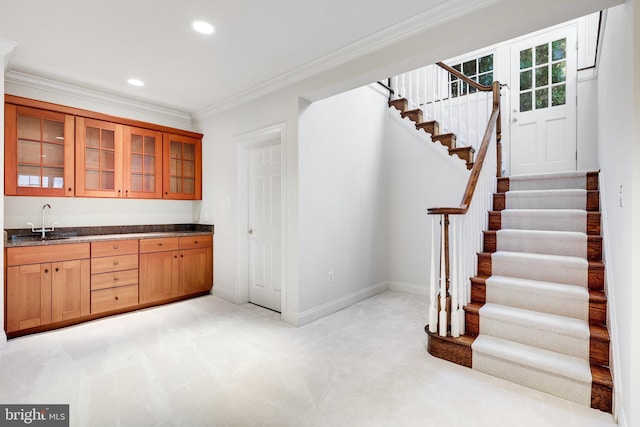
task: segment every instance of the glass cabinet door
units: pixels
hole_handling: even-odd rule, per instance
[[[126,126],[124,130],[124,179],[125,197],[146,198],[162,198],[162,133],[146,129],[136,128]]]
[[[164,155],[163,176],[164,198],[200,200],[202,198],[201,189],[201,159],[202,153],[201,140],[195,138],[178,135],[164,134]]]
[[[77,143],[76,164],[76,190],[79,196],[111,197],[122,197],[122,125],[96,120],[79,117],[76,120],[76,139]]]
[[[6,149],[5,170],[5,195],[46,195],[54,196],[73,195],[73,117],[59,113],[8,104],[5,109],[7,120],[5,140]]]

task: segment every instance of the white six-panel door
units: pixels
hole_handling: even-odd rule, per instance
[[[576,170],[576,153],[577,147],[576,132],[577,50],[577,31],[575,26],[547,33],[523,40],[511,47],[511,104],[512,108],[511,139],[511,175],[522,174],[569,171]]]
[[[281,284],[282,278],[281,261],[281,148],[279,144],[249,150],[249,210],[248,214],[249,262],[248,268],[249,288],[249,301],[276,311],[281,312]]]

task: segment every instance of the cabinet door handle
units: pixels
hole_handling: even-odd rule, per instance
[[[113,265],[118,265],[119,264],[118,261],[114,261]]]
[[[194,244],[198,244],[200,242],[196,240],[195,242],[194,240]]]
[[[183,254],[180,255],[182,259],[184,256]]]
[[[45,274],[46,274],[50,271],[47,269],[44,270]]]
[[[115,296],[115,300],[118,300],[118,296]]]
[[[115,282],[119,281],[119,278],[118,277],[114,277],[114,281],[117,281]]]
[[[158,246],[163,246],[163,243],[158,243]]]
[[[55,270],[57,273],[59,270],[59,269],[57,266]]]
[[[174,255],[174,258],[177,259],[177,255]]]
[[[118,245],[114,245],[113,247],[116,251],[119,247]]]

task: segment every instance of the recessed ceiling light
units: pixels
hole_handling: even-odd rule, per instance
[[[139,87],[144,86],[144,82],[138,79],[132,78],[131,78],[126,81],[130,84],[130,85]]]
[[[207,22],[201,21],[194,21],[192,25],[193,29],[198,32],[204,34],[212,34],[215,30],[213,26]]]

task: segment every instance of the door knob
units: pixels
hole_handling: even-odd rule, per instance
[[[253,229],[249,228],[248,230],[248,234],[251,235],[253,234]]]
[[[517,122],[518,120],[518,118],[517,117],[513,117],[512,120],[512,122]]]

